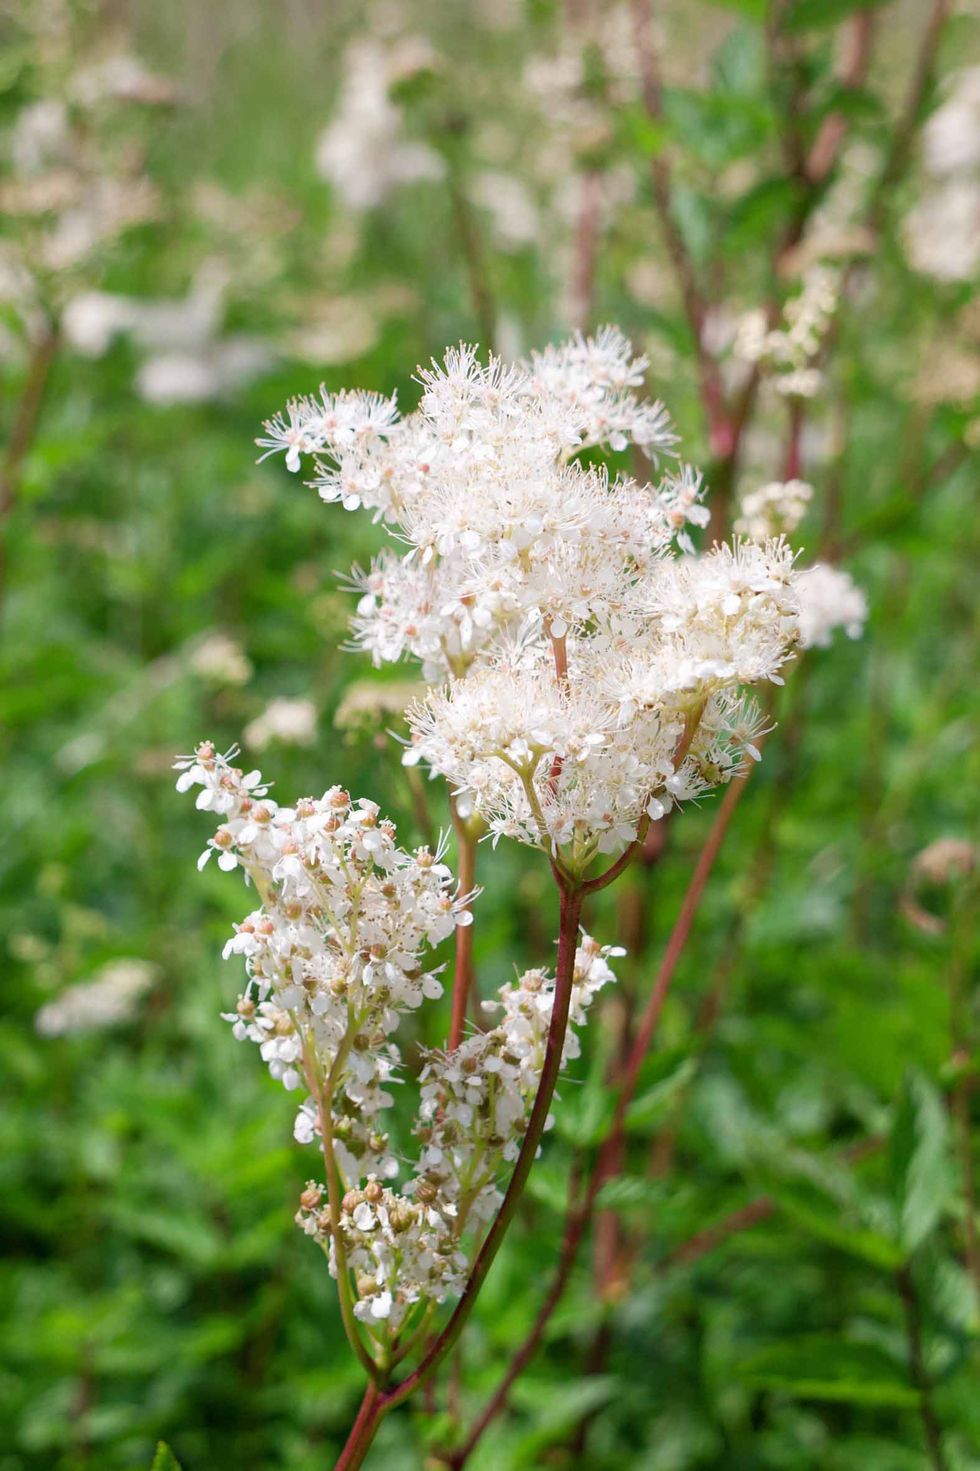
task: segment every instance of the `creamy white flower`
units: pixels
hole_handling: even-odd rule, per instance
[[[966,281],[972,279],[980,267],[980,178],[951,175],[935,187],[928,189],[902,221],[902,235],[909,262],[917,271],[941,281]]]
[[[842,628],[850,639],[861,637],[868,614],[868,605],[865,595],[846,571],[824,564],[817,564],[797,574],[796,584],[800,601],[800,640],[802,648],[829,647],[835,630]]]
[[[716,548],[705,557],[662,558],[651,566],[623,617],[621,633],[569,640],[567,676],[556,679],[549,648],[525,642],[471,669],[406,712],[412,736],[404,761],[423,761],[446,778],[494,834],[559,851],[577,869],[598,852],[618,852],[635,838],[643,816],[655,817],[734,774],[726,734],[719,750],[685,751],[712,699],[745,685],[775,679],[797,643],[799,618],[791,549],[775,539],[760,547],[748,542]]]
[[[372,1174],[363,1189],[346,1192],[341,1210],[340,1227],[348,1269],[353,1273],[357,1289],[356,1316],[367,1323],[386,1323],[390,1332],[397,1332],[411,1307],[420,1301],[441,1302],[460,1293],[466,1280],[467,1259],[460,1246],[454,1223],[422,1200],[412,1200],[384,1186]],[[320,1187],[310,1181],[296,1220],[306,1233],[322,1243],[329,1243],[331,1272],[336,1276],[339,1268],[329,1215]]]
[[[470,1037],[451,1053],[431,1052],[422,1071],[421,1103],[415,1131],[422,1144],[417,1178],[406,1187],[406,1194],[431,1197],[444,1214],[456,1220],[459,1228],[480,1226],[490,1221],[501,1199],[496,1183],[503,1163],[516,1160],[540,1077],[554,1002],[554,978],[540,970],[531,970],[499,990],[499,1001],[483,1003],[486,1013],[504,1013],[492,1029]],[[585,1024],[587,1010],[601,988],[615,979],[607,959],[625,954],[619,947],[603,947],[584,934],[576,953],[569,1013],[570,1025],[563,1044],[562,1063],[578,1058],[581,1046],[574,1028]]]
[[[946,99],[926,122],[922,136],[924,163],[927,172],[937,177],[975,172],[980,168],[980,66],[972,66],[961,70],[952,77]]]
[[[345,1193],[339,1223],[347,1261],[357,1286],[356,1316],[366,1321],[386,1321],[397,1331],[411,1305],[423,1300],[437,1302],[460,1294],[468,1270],[463,1238],[483,1230],[501,1201],[497,1182],[503,1166],[517,1157],[541,1073],[554,1002],[555,980],[543,971],[533,969],[499,990],[499,1001],[483,1004],[487,1013],[503,1013],[493,1029],[473,1035],[452,1052],[428,1052],[422,1069],[420,1106],[415,1131],[421,1147],[415,1176],[400,1193],[369,1172],[365,1187]],[[615,978],[607,960],[625,953],[583,935],[576,955],[562,1063],[579,1056],[579,1042],[574,1028],[585,1024],[587,1010],[600,989]],[[330,1246],[331,1271],[339,1269],[323,1188],[310,1181],[296,1219],[306,1233]]]
[[[253,672],[252,664],[240,644],[224,632],[216,630],[206,634],[196,643],[191,652],[189,662],[194,672],[206,680],[221,684],[243,685],[249,681]]]
[[[421,759],[449,779],[464,807],[487,821],[491,834],[544,845],[576,862],[629,845],[641,822],[700,792],[735,769],[723,755],[683,763],[699,715],[722,690],[774,678],[795,646],[798,630],[790,548],[780,541],[720,548],[698,559],[687,530],[707,523],[701,474],[683,463],[653,487],[578,462],[578,450],[639,445],[649,454],[673,453],[676,441],[662,406],[639,397],[648,366],[616,329],[607,328],[509,365],[464,343],[417,373],[423,391],[417,411],[399,419],[393,401],[359,393],[297,400],[267,426],[263,449],[286,448],[289,467],[317,455],[315,484],[325,500],[371,510],[402,543],[402,556],[387,551],[351,579],[360,596],[353,622],[354,642],[380,664],[409,656],[420,660],[426,680],[451,682],[412,712],[409,762]],[[788,307],[788,336],[801,362],[819,337],[815,307]]]
[[[365,799],[355,802],[337,787],[285,809],[272,801],[258,771],[244,774],[206,743],[178,762],[180,790],[200,787],[196,805],[224,819],[202,856],[202,864],[215,852],[221,869],[241,868],[262,899],[262,907],[241,921],[224,952],[244,956],[250,982],[230,1019],[237,1037],[255,1042],[272,1075],[290,1090],[311,1086],[311,1076],[334,1076],[333,1110],[337,1152],[347,1179],[361,1178],[369,1171],[388,1176],[397,1169],[377,1117],[393,1101],[385,1088],[399,1061],[391,1036],[400,1014],[442,994],[437,972],[422,970],[422,953],[471,920],[465,897],[450,893],[452,876],[438,854],[421,848],[412,856],[397,847],[394,825],[380,818],[378,807]],[[296,1136],[312,1138],[321,1128],[316,1110],[302,1109]]]
[[[246,726],[242,737],[246,746],[260,752],[273,742],[292,745],[309,746],[315,743],[317,728],[317,711],[312,701],[302,698],[288,698],[278,697],[270,702],[261,714]]]
[[[813,486],[801,480],[794,479],[786,482],[770,482],[743,495],[740,500],[738,517],[735,522],[735,531],[757,542],[766,542],[770,537],[791,535],[800,524],[813,497]]]
[[[401,111],[391,99],[389,88],[397,76],[428,62],[424,50],[409,58],[404,47],[392,50],[373,38],[360,38],[347,47],[343,59],[343,83],[336,114],[316,145],[316,166],[351,210],[362,211],[378,207],[397,187],[422,180],[439,180],[445,170],[441,159],[427,145],[405,138]]]
[[[733,348],[736,358],[756,365],[767,375],[778,393],[812,398],[822,386],[823,376],[816,362],[837,307],[839,294],[837,276],[826,266],[814,266],[804,274],[802,290],[786,302],[782,326],[770,329],[765,311],[760,308],[745,314],[737,325]]]
[[[50,1037],[101,1030],[131,1020],[138,1012],[138,1003],[159,977],[158,967],[136,958],[120,958],[104,965],[92,979],[69,987],[40,1009],[35,1018],[36,1029],[43,1036]]]

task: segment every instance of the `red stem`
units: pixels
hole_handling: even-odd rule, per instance
[[[731,782],[697,861],[649,997],[624,1070],[624,1077],[612,1123],[602,1145],[582,1201],[568,1212],[558,1264],[550,1286],[529,1333],[463,1446],[448,1458],[455,1471],[461,1469],[491,1422],[505,1407],[513,1383],[536,1352],[546,1326],[567,1285],[601,1188],[610,1174],[609,1164],[617,1157],[622,1142],[626,1114],[636,1089],[642,1063],[658,1022],[672,978],[690,932],[692,921],[736,806],[747,782],[744,778]]]
[[[427,1350],[417,1367],[399,1384],[386,1389],[367,1392],[349,1441],[334,1471],[353,1471],[361,1465],[385,1414],[410,1396],[427,1378],[451,1350],[469,1316],[514,1215],[544,1133],[560,1069],[574,977],[574,967],[583,897],[580,890],[562,887],[560,901],[558,951],[554,997],[540,1080],[521,1148],[503,1202],[481,1246],[463,1292],[449,1320]]]
[[[859,87],[866,77],[871,57],[874,21],[873,12],[865,10],[852,17],[843,34],[843,52],[838,78],[843,88],[852,89]],[[837,159],[847,131],[847,120],[845,114],[834,112],[825,117],[811,148],[806,163],[806,176],[813,183],[821,183],[831,171]]]
[[[601,174],[596,168],[587,168],[580,176],[580,195],[572,274],[570,285],[570,314],[573,326],[584,332],[588,330],[593,316],[600,231],[601,191]]]
[[[45,325],[32,345],[23,387],[0,466],[0,598],[6,581],[8,521],[15,508],[20,491],[23,463],[35,438],[52,367],[58,352],[60,339],[57,327],[50,323]]]
[[[790,401],[788,408],[789,420],[786,453],[783,476],[784,482],[801,478],[802,466],[801,444],[804,419],[804,406],[802,400],[795,398]]]
[[[334,1471],[354,1471],[361,1466],[374,1438],[384,1412],[380,1407],[384,1395],[370,1382],[366,1388],[358,1413],[340,1457],[335,1464]]]

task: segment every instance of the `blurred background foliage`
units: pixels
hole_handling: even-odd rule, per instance
[[[895,121],[920,69],[916,128],[980,58],[972,7],[842,0],[664,0],[653,21],[665,86],[659,109],[645,108],[627,7],[525,0],[365,3],[4,0],[0,92],[3,145],[0,364],[4,440],[0,652],[5,817],[0,876],[4,968],[0,1471],[136,1471],[165,1437],[184,1467],[322,1471],[342,1443],[360,1392],[322,1259],[291,1222],[310,1159],[291,1139],[292,1103],[219,1022],[239,983],[218,956],[242,897],[217,869],[193,873],[207,827],[174,795],[169,763],[206,735],[265,765],[283,799],[336,782],[379,800],[416,842],[419,801],[364,682],[385,678],[341,650],[350,602],[333,575],[372,555],[379,536],[251,451],[262,418],[315,383],[394,390],[411,406],[413,367],[461,336],[520,352],[576,327],[616,320],[651,359],[650,389],[668,402],[691,459],[713,471],[693,340],[661,231],[650,160],[672,160],[673,219],[711,307],[703,334],[734,387],[733,325],[742,313],[793,292],[813,259],[831,259],[846,285],[821,390],[798,425],[799,472],[817,489],[801,538],[808,553],[842,561],[869,596],[866,636],[810,653],[777,701],[779,724],[720,858],[633,1110],[625,1164],[539,1355],[472,1459],[474,1468],[629,1467],[639,1471],[908,1471],[980,1468],[976,1140],[976,455],[980,434],[975,252],[955,231],[976,176],[943,166]],[[626,1015],[641,1000],[712,814],[710,803],[670,829],[660,860],[593,905],[589,928],[605,942],[628,924],[633,947],[563,1096],[555,1133],[468,1334],[459,1384],[387,1422],[369,1464],[407,1470],[476,1414],[529,1327],[556,1257],[571,1159],[587,1157],[609,1117],[608,1075]],[[549,960],[554,918],[547,876],[533,854],[504,845],[482,867],[476,949],[484,995],[524,964]],[[788,405],[764,390],[745,440],[734,491],[781,477]],[[79,1032],[51,1002],[113,966],[141,998],[114,1024]],[[793,170],[829,118],[848,135],[816,190]],[[841,83],[841,57],[866,22],[875,44],[864,76]],[[803,201],[808,222],[790,252],[773,253]],[[439,1042],[445,1018],[427,1014],[418,1041]],[[934,14],[946,22],[924,69]]]

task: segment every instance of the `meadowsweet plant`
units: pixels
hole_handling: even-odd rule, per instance
[[[321,1146],[323,1178],[310,1176],[296,1221],[326,1251],[350,1344],[369,1378],[364,1404],[338,1467],[359,1466],[382,1417],[433,1372],[457,1339],[508,1227],[550,1121],[558,1077],[596,993],[614,978],[608,960],[623,952],[581,931],[583,903],[626,869],[653,824],[734,779],[758,752],[766,723],[747,690],[780,679],[801,638],[795,555],[782,535],[740,538],[696,553],[690,530],[707,523],[702,476],[681,462],[666,409],[641,394],[647,363],[610,327],[509,365],[463,344],[419,373],[419,408],[401,417],[394,400],[358,391],[293,400],[257,441],[265,454],[283,451],[290,471],[306,466],[320,497],[381,521],[392,542],[366,571],[354,570],[353,641],[378,663],[414,658],[429,688],[409,706],[405,761],[446,779],[459,847],[459,877],[445,864],[446,845],[407,851],[375,802],[337,788],[280,807],[258,771],[244,772],[207,742],[178,762],[180,790],[197,789],[197,806],[220,821],[199,861],[239,870],[260,901],[231,937],[224,953],[244,957],[248,983],[229,1017],[236,1037],[255,1043],[274,1077],[299,1098],[296,1139]],[[476,843],[509,839],[541,851],[558,891],[555,971],[530,969],[481,1006],[479,1028],[466,1035],[467,1002],[474,983],[471,951]],[[402,1016],[444,995],[442,968],[432,952],[455,935],[448,1047],[422,1056],[416,1161],[405,1169],[391,1145],[392,1084],[403,1065],[396,1037]],[[668,468],[650,485],[583,461],[580,453],[632,447]],[[804,492],[761,492],[752,527],[772,504],[789,525]]]

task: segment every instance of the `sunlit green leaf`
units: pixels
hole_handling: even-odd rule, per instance
[[[898,1101],[890,1142],[889,1161],[892,1187],[898,1212],[900,1237],[906,1252],[912,1252],[927,1238],[944,1212],[952,1183],[952,1169],[948,1151],[949,1137],[948,1118],[942,1099],[930,1082],[920,1073],[910,1073],[907,1078]]]

